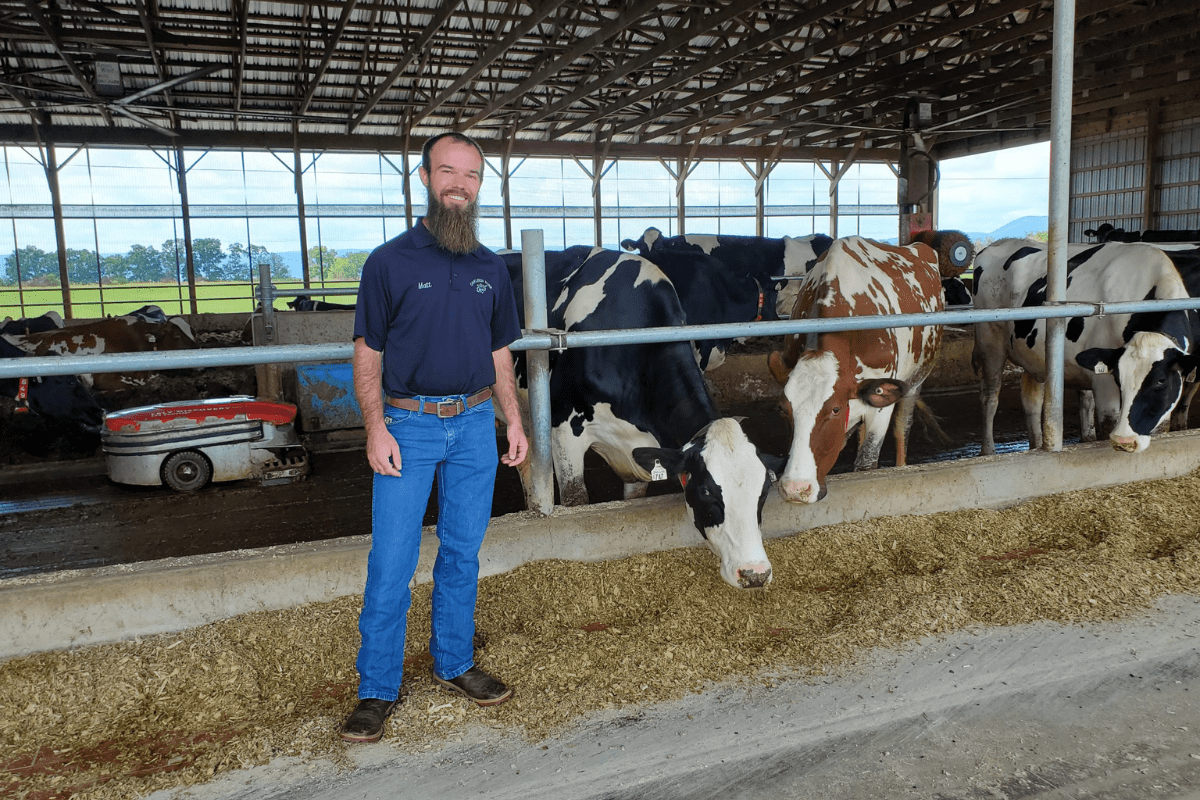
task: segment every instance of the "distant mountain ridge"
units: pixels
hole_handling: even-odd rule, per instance
[[[963,231],[964,234],[974,242],[979,242],[987,240],[998,240],[1006,238],[1023,238],[1048,230],[1048,216],[1024,216],[1010,222],[988,233]]]

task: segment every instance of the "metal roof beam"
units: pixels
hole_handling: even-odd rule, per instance
[[[533,13],[520,19],[518,24],[502,39],[497,42],[480,56],[472,67],[467,70],[433,98],[424,108],[415,111],[410,124],[415,125],[441,106],[458,91],[472,81],[510,48],[557,10],[567,0],[542,0],[542,2],[532,2],[529,6]]]
[[[444,0],[424,29],[415,39],[392,70],[378,86],[361,109],[347,125],[347,133],[352,133],[375,107],[400,76],[411,64],[414,59],[419,55],[436,33],[460,5],[463,0]]]
[[[358,0],[347,0],[341,11],[337,26],[327,43],[321,62],[311,78],[307,89],[299,105],[298,110],[299,115],[305,114],[322,79],[341,41],[348,23],[357,5]]]
[[[558,57],[541,68],[531,73],[526,79],[504,94],[494,99],[476,114],[462,123],[459,129],[468,130],[481,122],[514,100],[522,97],[542,84],[546,79],[568,67],[582,56],[628,27],[630,19],[639,19],[658,6],[660,0],[644,0],[639,5],[623,10],[614,18],[587,37],[580,39]]]
[[[661,42],[640,55],[625,60],[613,69],[591,81],[584,83],[546,107],[518,121],[516,130],[521,130],[568,109],[574,103],[636,71],[654,63],[656,59],[673,51],[692,39],[709,33],[755,4],[745,0],[730,5],[705,16],[701,10],[697,10],[686,25],[678,31],[678,35],[673,31]]]

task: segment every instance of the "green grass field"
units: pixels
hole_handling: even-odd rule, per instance
[[[168,314],[186,314],[192,312],[187,287],[170,284],[119,285],[99,287],[94,285],[71,286],[72,317],[86,319],[123,314],[149,304],[158,305]],[[20,292],[14,287],[0,286],[0,318],[7,316],[16,318],[37,316],[52,310],[65,315],[61,291],[58,287],[26,288]],[[257,305],[257,297],[252,298],[252,286],[244,282],[197,283],[197,309],[199,313],[252,313]],[[274,285],[278,291],[296,291],[302,288],[302,281],[284,281]],[[290,297],[276,298],[274,308],[285,311]],[[341,295],[329,297],[330,302],[352,303],[352,296]],[[335,283],[329,282],[327,288],[354,288],[355,282]]]

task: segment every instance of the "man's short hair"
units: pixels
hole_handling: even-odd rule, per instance
[[[483,166],[485,159],[482,149],[474,139],[464,134],[454,131],[447,131],[429,138],[424,144],[422,152],[422,161],[421,165],[427,174],[432,172],[431,153],[432,149],[437,142],[448,138],[454,141],[473,146],[479,154],[481,161],[480,179],[483,177]]]

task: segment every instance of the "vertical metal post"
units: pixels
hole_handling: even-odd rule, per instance
[[[1047,294],[1047,302],[1060,302],[1066,300],[1067,247],[1070,193],[1070,155],[1073,79],[1075,14],[1074,0],[1056,0],[1054,7],[1053,32],[1053,57],[1051,107],[1051,152],[1049,206],[1049,236]],[[1060,452],[1062,448],[1065,334],[1067,318],[1047,319],[1046,360],[1047,369],[1043,410],[1043,450]]]
[[[52,142],[47,141],[45,147],[45,171],[52,202],[62,298],[64,309],[63,317],[70,319],[74,316],[71,295],[64,224],[64,219],[55,148]]]
[[[294,190],[297,200],[297,209],[298,229],[301,252],[302,280],[304,288],[311,288],[311,279],[310,260],[308,250],[305,201],[303,187],[303,170],[298,133],[298,121],[293,126],[293,162]]]
[[[181,222],[184,236],[185,256],[185,268],[188,284],[189,303],[190,313],[198,314],[198,300],[196,284],[194,248],[191,229],[190,204],[186,180],[187,169],[185,165],[185,153],[182,145],[176,145],[175,150],[177,184],[181,202]]]
[[[1143,215],[1141,229],[1144,231],[1154,229],[1157,210],[1157,186],[1155,168],[1158,152],[1160,105],[1158,99],[1147,102],[1147,123],[1146,142],[1143,163],[1144,178],[1143,201]]]
[[[538,512],[546,516],[553,511],[553,476],[550,435],[549,353],[545,350],[528,350],[526,354],[528,393],[531,417],[530,450],[531,493]],[[544,238],[542,230],[523,230],[521,234],[524,298],[526,326],[529,330],[545,329],[548,324],[546,293]]]
[[[264,332],[267,343],[273,342],[275,331],[275,315],[273,304],[275,297],[272,284],[269,265],[265,263],[259,263],[259,281],[260,299],[262,306]]]
[[[839,202],[838,186],[840,182],[840,177],[836,177],[838,173],[839,165],[837,161],[831,161],[831,166],[833,178],[831,178],[831,185],[829,193],[830,203],[829,232],[828,235],[835,239],[839,237],[838,230]]]
[[[1050,85],[1050,242],[1048,270],[1046,277],[1046,302],[1060,302],[1067,299],[1067,226],[1070,221],[1070,114],[1074,84],[1075,50],[1075,0],[1054,0],[1054,65]],[[1063,354],[1066,349],[1067,319],[1046,319],[1046,370],[1045,401],[1042,406],[1042,449],[1054,452],[1062,451]]]

